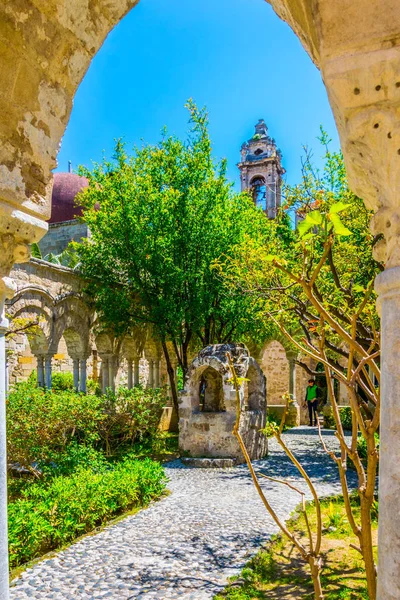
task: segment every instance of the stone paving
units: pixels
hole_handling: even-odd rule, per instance
[[[150,600],[158,599],[209,600],[226,585],[228,576],[237,575],[252,554],[276,532],[276,527],[267,514],[252,484],[246,465],[227,469],[198,469],[185,466],[177,460],[165,465],[171,494],[148,508],[74,544],[54,557],[40,562],[26,571],[15,581],[11,591],[11,599],[96,600],[101,598]],[[320,496],[340,492],[336,467],[322,449],[315,429],[301,427],[290,430],[285,436],[288,443],[314,480]],[[275,441],[270,442],[270,453],[268,459],[254,462],[258,469],[273,477],[287,477],[305,490],[304,482]],[[282,518],[287,518],[299,502],[299,495],[283,485],[263,479],[262,484],[271,502]],[[324,435],[329,447],[338,447],[332,431],[325,431]]]

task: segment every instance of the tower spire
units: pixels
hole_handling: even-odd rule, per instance
[[[263,119],[259,119],[255,127],[255,132],[252,138],[243,144],[241,148],[241,161],[238,165],[241,175],[241,189],[250,193],[256,205],[262,209],[269,218],[275,218],[279,207],[281,204],[281,194],[282,176],[285,172],[281,164],[281,154],[276,145],[275,140],[269,137],[267,125]]]

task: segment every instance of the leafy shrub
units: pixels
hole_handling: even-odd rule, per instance
[[[350,406],[347,406],[339,408],[339,414],[342,425],[344,430],[350,430],[351,432],[352,426],[352,412]],[[332,411],[326,412],[324,410],[324,426],[328,428],[336,428],[336,423]]]
[[[90,469],[92,472],[99,473],[103,472],[109,468],[109,464],[102,452],[100,452],[90,445],[82,445],[73,440],[65,449],[62,453],[55,454],[52,461],[44,464],[40,465],[41,470],[44,475],[54,476],[65,475],[69,475],[80,469]]]
[[[35,468],[35,464],[52,461],[66,450],[73,439],[82,444],[92,444],[98,437],[99,422],[103,419],[101,401],[97,396],[77,394],[69,391],[59,392],[47,391],[33,386],[28,382],[16,385],[9,394],[7,402],[8,455],[10,463],[16,463],[39,475],[39,470]]]
[[[109,456],[138,442],[157,437],[159,432],[158,428],[163,407],[167,399],[166,390],[162,388],[158,389],[147,389],[140,386],[131,389],[120,387],[115,393],[109,390],[102,398],[102,406],[104,413],[104,417],[101,423],[100,434],[106,455]]]
[[[69,372],[52,372],[52,388],[53,392],[71,390],[71,392],[74,388],[73,373]]]
[[[327,522],[326,523],[326,527],[332,529],[330,530],[335,530],[344,531],[345,517],[341,509],[341,505],[336,503],[335,501],[330,501],[326,511]]]
[[[87,381],[87,393],[90,394],[94,394],[100,396],[101,394],[101,387],[99,382],[98,381],[94,381],[92,378],[88,378]]]
[[[339,410],[339,413],[342,425],[344,430],[350,430],[351,432],[352,426],[352,413],[350,405],[345,407],[341,407]]]
[[[116,465],[113,469],[98,474],[89,469],[80,469],[71,477],[54,477],[48,486],[41,483],[32,485],[23,492],[22,498],[9,504],[9,536],[10,566],[15,567],[33,558],[73,540],[78,536],[90,531],[125,510],[146,505],[153,499],[157,498],[163,493],[166,483],[165,474],[160,464],[149,459],[132,461],[128,459]]]
[[[357,441],[357,448],[360,458],[366,460],[368,455],[367,450],[367,446],[365,438],[361,435],[359,435]],[[380,439],[378,434],[376,432],[375,435],[375,443],[378,450],[379,450]]]
[[[277,429],[278,430],[281,424],[282,416],[272,410],[271,412],[268,412],[267,417],[266,426],[264,430],[264,434],[268,437],[272,437]],[[285,424],[282,431],[287,431],[290,427]]]

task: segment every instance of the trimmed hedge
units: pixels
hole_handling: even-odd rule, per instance
[[[83,534],[88,532],[124,511],[145,506],[152,500],[161,496],[165,489],[166,479],[163,468],[160,464],[149,459],[141,461],[128,458],[111,469],[96,473],[89,469],[81,469],[72,475],[53,478],[48,485],[42,483],[34,484],[22,492],[22,498],[9,504],[9,542],[10,564],[13,568],[47,552],[56,549]]]

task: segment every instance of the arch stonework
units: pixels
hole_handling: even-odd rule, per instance
[[[393,600],[400,597],[400,578],[393,575],[400,573],[400,530],[396,508],[400,492],[400,391],[398,357],[400,345],[400,125],[400,13],[397,0],[352,0],[268,0],[278,15],[289,23],[316,65],[320,68],[339,131],[351,187],[376,213],[372,223],[373,232],[385,234],[375,249],[386,264],[386,270],[377,277],[376,283],[382,320],[382,401],[378,596],[379,600]],[[4,315],[4,300],[14,294],[15,286],[9,274],[14,263],[27,261],[29,256],[27,245],[41,238],[46,229],[52,180],[51,170],[55,167],[58,146],[70,114],[73,96],[93,57],[107,34],[137,1],[131,0],[10,0],[0,4],[0,326],[0,373],[4,373],[6,319]],[[6,600],[8,593],[5,473],[6,469],[5,438],[4,375],[0,379],[0,494],[0,540],[0,596]]]
[[[240,420],[239,429],[251,459],[260,459],[267,453],[267,438],[259,431],[265,427],[266,419],[266,389],[265,378],[258,364],[250,355],[244,344],[219,344],[204,348],[193,360],[188,370],[183,391],[180,397],[179,420],[179,444],[181,449],[196,458],[233,458],[238,462],[245,462],[237,440],[231,433],[237,416],[236,393],[231,381],[231,374],[226,354],[230,353],[238,377],[249,378],[249,383],[242,382],[239,389],[240,407]],[[203,382],[206,386],[202,392]]]

